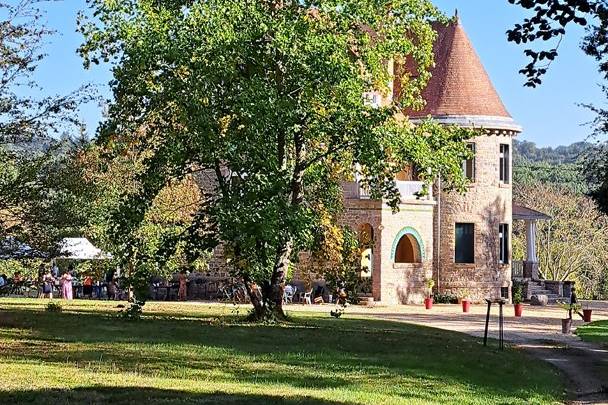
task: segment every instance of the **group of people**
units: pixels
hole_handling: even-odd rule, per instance
[[[38,281],[40,288],[40,297],[52,299],[55,286],[59,287],[60,298],[68,300],[74,299],[74,282],[82,281],[82,297],[92,299],[94,296],[98,298],[102,297],[102,290],[104,286],[107,288],[107,295],[108,299],[119,299],[118,277],[115,270],[109,271],[105,276],[105,283],[96,280],[90,275],[85,275],[84,278],[77,280],[75,271],[73,265],[69,266],[67,271],[60,275],[58,266],[54,263],[48,268],[43,265],[40,266],[38,277]]]
[[[59,284],[62,299],[71,300],[73,299],[73,277],[74,270],[71,264],[68,270],[59,277],[59,269],[54,262],[51,267],[47,269],[45,269],[44,265],[41,265],[39,271],[39,282],[41,286],[41,292],[40,297],[52,299],[55,285]]]

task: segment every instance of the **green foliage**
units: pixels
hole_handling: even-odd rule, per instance
[[[46,305],[45,310],[47,312],[55,313],[59,313],[62,312],[63,308],[61,304],[53,301],[49,301]]]
[[[458,304],[458,298],[456,295],[448,293],[441,293],[437,292],[433,295],[434,301],[435,303],[440,304]]]
[[[38,276],[38,270],[42,260],[35,259],[31,260],[0,260],[0,274],[5,274],[12,278],[14,274],[18,272],[27,280],[37,280]]]
[[[572,314],[574,313],[578,313],[582,309],[582,305],[579,303],[571,303],[563,301],[558,301],[558,305],[564,310],[568,312],[569,319],[572,319]]]
[[[608,217],[600,212],[592,199],[564,188],[540,183],[528,185],[516,184],[513,189],[513,198],[515,202],[552,216],[552,221],[537,221],[537,235],[538,253],[541,273],[547,280],[575,280],[582,297],[592,299],[601,299],[606,297],[605,281],[608,273]],[[514,228],[514,246],[525,246],[525,231],[522,223],[515,223]],[[513,256],[522,260],[524,256]],[[524,255],[520,249],[518,254]]]
[[[514,154],[513,158],[514,174],[514,183],[521,185],[530,186],[538,182],[562,187],[581,194],[588,192],[588,185],[584,173],[582,160],[593,146],[585,142],[575,143],[569,146],[560,146],[556,148],[537,148],[533,142],[520,141],[514,140]]]
[[[568,146],[546,147],[538,148],[534,142],[522,141],[514,139],[513,146],[515,154],[514,157],[516,160],[520,160],[536,163],[546,163],[551,165],[568,164],[574,164],[579,162],[594,145],[588,142],[577,142]]]
[[[432,297],[433,293],[433,288],[435,284],[435,282],[433,278],[429,278],[425,280],[425,284],[427,288],[427,293],[429,298]]]
[[[88,220],[86,213],[88,190],[83,181],[84,170],[77,162],[84,140],[70,140],[51,142],[48,148],[39,152],[16,150],[0,147],[0,236],[10,235],[39,250],[53,253],[59,239],[66,236],[80,235]]]
[[[607,136],[608,132],[608,110],[592,106],[588,107],[597,114],[593,123],[594,137],[597,142],[585,158],[584,163],[586,179],[589,183],[591,189],[590,194],[598,204],[600,209],[608,215],[608,140]],[[604,87],[604,91],[608,97],[608,89]]]
[[[113,159],[134,152],[133,189],[119,194],[108,228],[119,249],[116,255],[139,271],[165,262],[181,241],[187,241],[187,250],[192,258],[222,243],[234,274],[249,281],[273,284],[263,300],[280,308],[282,281],[291,261],[300,250],[314,248],[314,230],[323,211],[336,212],[340,207],[340,181],[352,176],[358,166],[373,198],[383,198],[396,210],[400,199],[393,176],[407,164],[416,164],[429,185],[440,173],[449,187],[463,191],[466,185],[460,164],[469,152],[463,141],[472,135],[470,131],[426,122],[414,127],[406,121],[400,111],[422,105],[420,94],[429,79],[435,36],[430,20],[445,20],[428,0],[360,0],[308,2],[220,0],[197,0],[180,3],[150,0],[117,2],[88,0],[96,19],[80,18],[80,30],[87,39],[80,49],[86,65],[112,60],[114,97],[99,142]],[[162,254],[148,254],[137,235],[161,189],[193,173],[209,185],[189,227],[162,238]],[[387,61],[403,64],[406,59],[418,66],[418,74],[392,77]],[[384,96],[388,103],[377,108],[368,104],[364,95],[374,92]],[[391,102],[389,83],[395,78],[401,82],[401,97]]]
[[[335,227],[338,234],[338,241],[342,241],[341,246],[334,246],[331,240],[327,239],[318,243],[323,244],[324,252],[320,250],[314,251],[313,256],[322,259],[314,261],[313,268],[322,268],[322,275],[331,291],[335,293],[343,285],[350,302],[357,303],[359,294],[366,279],[361,277],[364,270],[361,267],[361,249],[357,233],[346,227]],[[329,236],[325,233],[325,237]]]
[[[510,4],[515,4],[527,9],[533,9],[533,16],[526,19],[507,32],[509,41],[526,44],[536,41],[554,41],[549,49],[536,50],[526,49],[525,54],[530,58],[530,62],[520,72],[528,78],[526,86],[535,87],[541,84],[541,78],[547,71],[551,63],[557,56],[562,36],[566,34],[566,29],[575,26],[587,27],[587,34],[581,46],[584,51],[598,61],[600,66],[599,70],[608,76],[608,42],[606,33],[608,29],[608,6],[604,0],[570,0],[565,2],[560,0],[508,0]]]
[[[118,317],[123,319],[130,320],[140,320],[143,313],[143,309],[145,302],[143,301],[133,301],[125,308],[118,312]]]
[[[523,288],[521,284],[515,284],[513,287],[513,304],[521,304],[523,301]]]

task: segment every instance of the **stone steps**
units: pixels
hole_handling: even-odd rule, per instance
[[[531,296],[536,295],[543,295],[547,296],[548,300],[548,303],[552,303],[553,304],[557,302],[561,297],[558,295],[549,290],[548,290],[543,287],[545,286],[540,283],[531,283],[528,288],[529,288],[530,294]]]

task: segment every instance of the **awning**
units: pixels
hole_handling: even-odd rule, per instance
[[[111,255],[94,246],[87,238],[64,238],[60,243],[59,259],[84,260],[97,260],[112,259]]]
[[[512,208],[512,216],[513,220],[551,220],[552,217],[536,210],[513,203]]]

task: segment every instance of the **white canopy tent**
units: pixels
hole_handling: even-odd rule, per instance
[[[81,260],[101,260],[112,259],[111,255],[94,246],[87,238],[64,238],[60,243],[60,250],[58,259]]]

